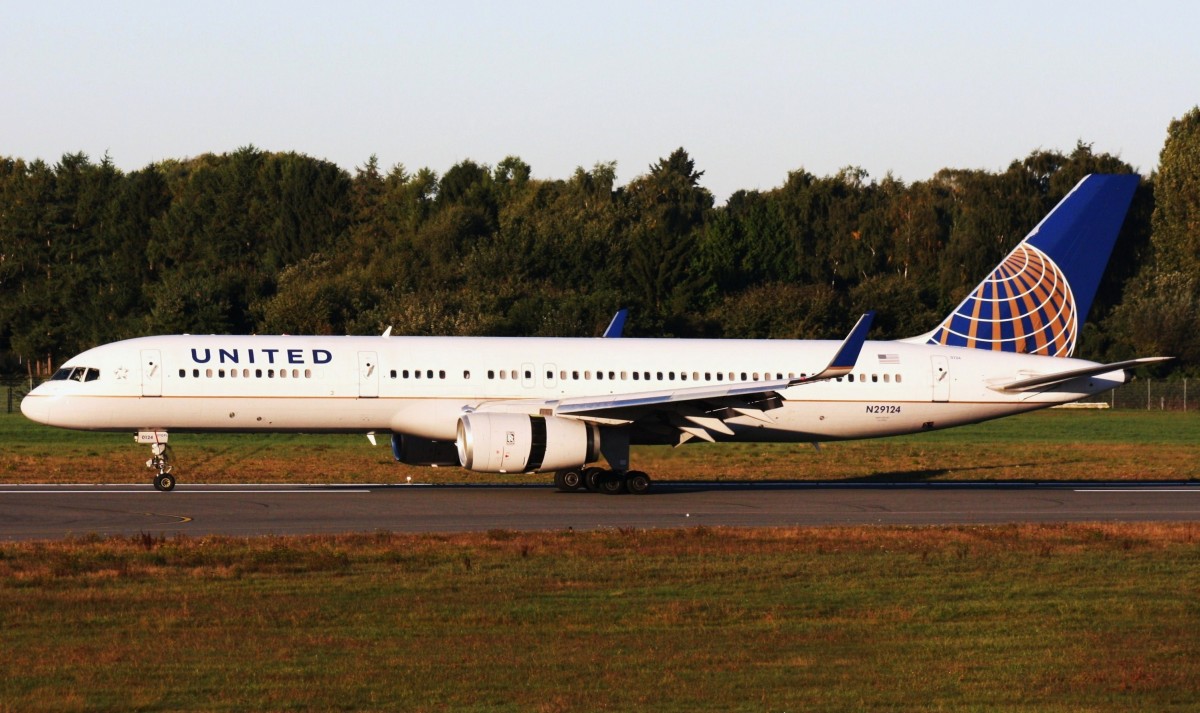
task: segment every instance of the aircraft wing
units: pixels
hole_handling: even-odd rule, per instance
[[[869,312],[862,315],[825,368],[814,374],[795,378],[709,385],[695,387],[582,397],[548,401],[523,400],[485,403],[476,410],[516,411],[567,417],[609,425],[622,425],[651,417],[661,424],[678,429],[681,444],[693,437],[713,441],[710,430],[730,436],[734,432],[723,422],[731,417],[744,416],[772,423],[764,412],[782,405],[780,390],[843,376],[852,370],[865,341],[875,312]]]
[[[1148,357],[1106,364],[1101,364],[1083,368],[1035,376],[1003,384],[988,386],[993,390],[1003,392],[1022,392],[1035,390],[1065,382],[1077,378],[1090,376],[1157,363],[1173,359],[1173,357]]]

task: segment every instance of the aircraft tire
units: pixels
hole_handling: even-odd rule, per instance
[[[617,472],[609,471],[603,474],[600,483],[600,491],[608,495],[615,495],[620,494],[626,491],[626,475]]]
[[[174,489],[176,484],[176,480],[174,476],[169,473],[163,473],[155,476],[153,483],[156,489],[161,492],[168,492]]]
[[[563,492],[571,492],[579,490],[583,488],[583,475],[580,469],[567,469],[555,472],[554,479],[557,489]]]
[[[584,487],[590,492],[599,492],[602,481],[606,472],[603,468],[596,467],[585,468],[582,474]]]
[[[626,488],[629,493],[637,495],[642,495],[647,493],[651,486],[651,481],[649,477],[646,473],[639,471],[630,471],[626,476]]]

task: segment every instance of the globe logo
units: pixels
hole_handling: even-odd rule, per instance
[[[1074,349],[1078,328],[1074,297],[1063,273],[1045,253],[1023,242],[958,307],[934,332],[928,343],[962,347],[1053,356],[1070,356]]]

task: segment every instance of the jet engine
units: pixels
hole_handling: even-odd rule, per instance
[[[462,416],[458,422],[456,442],[459,460],[463,467],[480,472],[509,473],[553,471],[579,467],[600,458],[600,434],[598,426],[570,419],[519,414],[477,412]]]

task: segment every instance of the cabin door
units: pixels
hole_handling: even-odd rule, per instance
[[[162,374],[161,355],[159,350],[141,350],[141,373],[142,395],[146,397],[159,397],[162,393]]]
[[[949,400],[950,396],[950,377],[948,369],[948,358],[944,356],[931,356],[932,368],[932,401],[937,402],[945,402]]]
[[[379,374],[377,352],[359,352],[359,398],[374,398],[379,396]]]

